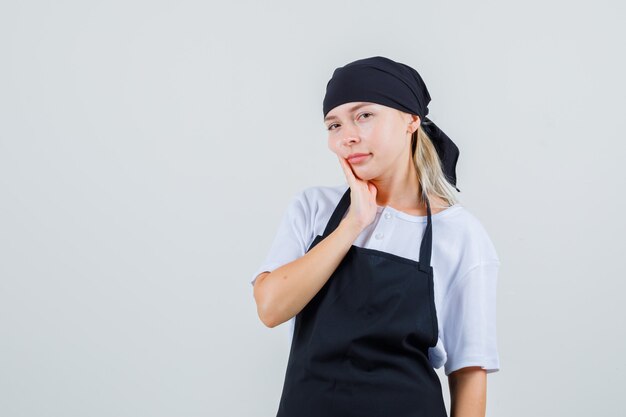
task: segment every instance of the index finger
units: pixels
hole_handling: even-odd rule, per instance
[[[355,188],[354,187],[356,180],[356,179],[351,167],[349,165],[345,159],[338,155],[337,155],[345,175],[347,179],[348,183],[351,188]]]

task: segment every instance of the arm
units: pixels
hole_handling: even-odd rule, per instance
[[[444,325],[444,343],[448,357],[445,365],[450,389],[451,405],[451,417],[485,417],[486,409],[486,392],[487,370],[497,371],[499,367],[496,333],[496,291],[499,261],[494,260],[478,264],[468,270],[446,296],[445,306],[442,312]]]
[[[259,274],[254,284],[253,294],[257,305],[257,312],[262,322],[269,327],[274,327],[290,319],[299,313],[319,291],[337,268],[358,236],[375,218],[377,211],[376,197],[377,189],[372,183],[356,178],[348,162],[338,154],[337,156],[350,186],[350,205],[348,213],[340,222],[336,229],[305,254],[271,272]]]
[[[450,417],[485,417],[486,409],[486,390],[487,378],[486,371],[479,366],[473,366],[459,369],[448,375],[448,381],[451,400],[451,413]]]
[[[327,281],[345,256],[352,244],[363,228],[358,222],[351,221],[350,217],[345,217],[335,230],[303,256],[272,271],[260,274],[255,282],[253,291],[259,317],[264,324],[269,327],[274,327],[288,320],[297,314],[319,291]]]

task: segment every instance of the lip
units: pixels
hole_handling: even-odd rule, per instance
[[[348,162],[352,163],[350,164],[355,164],[360,163],[366,160],[372,154],[360,153],[353,153],[355,154],[350,154],[347,158]]]

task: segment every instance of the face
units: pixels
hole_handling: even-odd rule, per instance
[[[375,103],[363,102],[353,102],[343,104],[332,109],[327,115],[324,122],[328,133],[328,147],[334,153],[347,160],[356,176],[363,180],[376,179],[398,167],[410,157],[410,147],[411,133],[416,130],[419,123],[419,117],[402,112],[396,109]],[[363,158],[347,159],[351,154],[366,154]]]

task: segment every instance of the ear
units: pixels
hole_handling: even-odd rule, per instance
[[[410,122],[407,128],[407,131],[412,134],[413,133],[417,130],[421,122],[420,117],[417,115],[411,114],[410,117]]]

